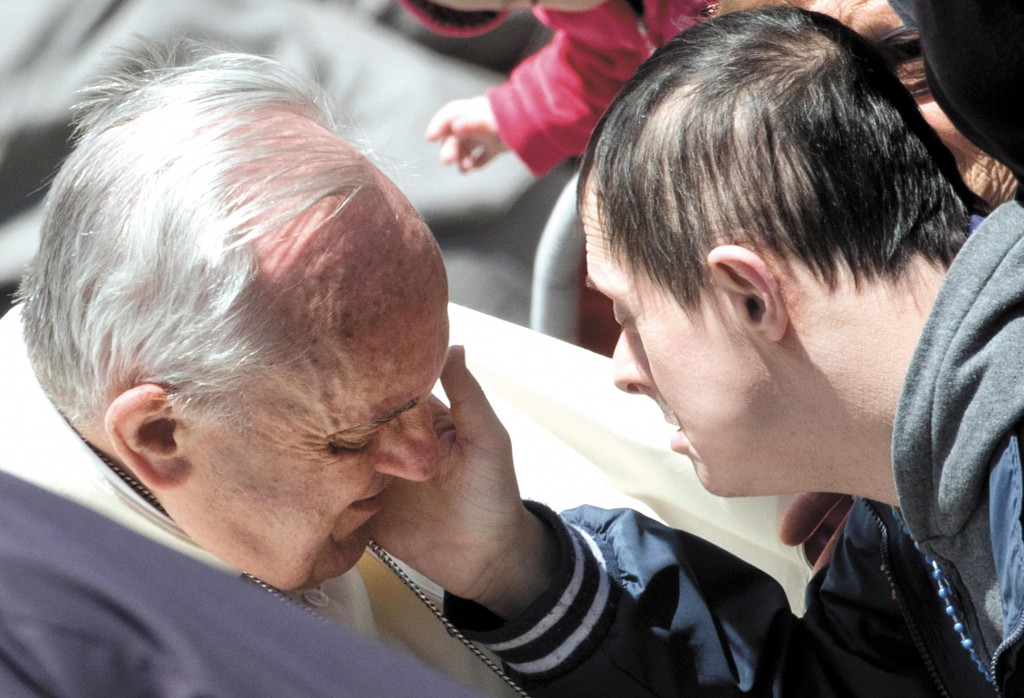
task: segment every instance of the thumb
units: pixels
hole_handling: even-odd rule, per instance
[[[449,348],[444,367],[441,374],[441,382],[449,401],[453,421],[460,441],[472,443],[485,443],[496,437],[507,438],[505,431],[478,382],[466,366],[464,346],[455,345]]]

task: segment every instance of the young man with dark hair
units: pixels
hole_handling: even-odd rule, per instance
[[[475,554],[460,557],[458,570],[395,536],[395,551],[463,598],[449,600],[451,615],[499,654],[534,695],[986,696],[997,686],[1013,694],[1024,609],[1018,428],[1024,409],[1020,364],[1024,210],[1014,203],[999,208],[971,238],[962,182],[952,160],[870,44],[828,16],[784,8],[725,15],[684,32],[652,56],[614,101],[594,134],[581,168],[579,196],[591,283],[614,301],[622,332],[614,359],[617,386],[655,399],[676,429],[671,447],[689,457],[707,489],[728,496],[798,492],[843,492],[858,497],[829,565],[815,576],[807,591],[807,613],[795,618],[771,579],[699,540],[628,512],[582,508],[557,517],[538,505],[530,508],[549,525],[549,539],[532,550],[536,563],[511,580],[492,572],[487,562],[521,554],[514,525],[500,526],[501,507],[484,523],[470,504],[447,509],[449,537],[472,530]],[[494,428],[471,416],[482,395],[453,396],[458,457],[441,468],[479,482],[508,466]],[[449,477],[433,484],[442,501],[454,501]],[[414,501],[433,485],[400,488]],[[486,495],[499,500],[508,495],[492,484]]]

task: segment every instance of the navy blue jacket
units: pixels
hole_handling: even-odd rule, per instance
[[[635,512],[584,507],[563,514],[564,524],[535,505],[559,534],[563,552],[560,581],[521,616],[504,625],[468,602],[449,600],[449,613],[506,661],[506,667],[536,696],[871,696],[977,696],[994,695],[954,633],[924,559],[886,506],[867,500],[856,501],[830,563],[813,578],[807,589],[807,611],[802,618],[792,615],[782,589],[764,573],[695,536],[666,527]]]

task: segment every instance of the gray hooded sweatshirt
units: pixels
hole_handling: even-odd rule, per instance
[[[989,465],[1004,439],[1024,418],[1024,206],[1015,201],[997,208],[967,241],[950,268],[927,322],[907,375],[895,421],[893,439],[893,467],[903,518],[922,551],[936,558],[957,587],[968,625],[985,659],[989,659],[1003,636],[1003,613],[990,538],[989,507],[1013,505],[989,500]]]

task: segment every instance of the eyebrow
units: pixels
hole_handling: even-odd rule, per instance
[[[391,421],[401,414],[413,408],[419,404],[421,398],[414,398],[402,406],[393,410],[383,417],[373,421],[369,426],[379,426]]]
[[[420,402],[420,398],[416,397],[407,403],[389,412],[383,416],[370,422],[367,424],[341,430],[331,435],[332,436],[368,430],[385,424],[393,420],[401,414],[417,406]]]

